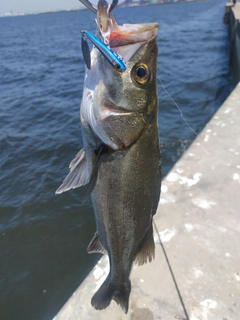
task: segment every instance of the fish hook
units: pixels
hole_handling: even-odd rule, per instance
[[[109,8],[108,13],[109,13],[115,8],[118,3],[118,0],[113,0],[110,7]]]
[[[79,1],[94,13],[97,14],[97,8],[88,0],[79,0]]]
[[[90,10],[94,13],[97,14],[97,8],[88,0],[78,0]],[[118,3],[118,0],[113,0],[109,8],[108,13],[109,13],[115,8]]]

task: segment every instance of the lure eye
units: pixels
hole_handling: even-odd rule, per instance
[[[114,66],[117,71],[121,73],[125,71],[127,69],[123,67],[125,66],[120,65],[122,64],[116,63]]]
[[[115,66],[115,68],[119,71],[121,68],[119,64],[117,63]]]
[[[134,80],[141,84],[144,84],[149,80],[150,76],[150,71],[147,65],[142,63],[141,64],[137,64],[133,67],[132,72],[132,76]]]

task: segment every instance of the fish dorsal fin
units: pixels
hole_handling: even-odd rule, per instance
[[[87,166],[87,162],[85,154],[84,149],[81,149],[77,154],[75,157],[71,162],[69,166],[70,172],[64,180],[61,186],[56,190],[56,194],[61,194],[61,193],[84,185],[88,183],[89,179],[90,179]]]
[[[89,244],[87,248],[87,252],[90,253],[100,253],[105,254],[106,252],[106,251],[101,242],[97,233],[96,232],[93,238]]]
[[[139,266],[145,264],[149,261],[150,263],[155,257],[155,245],[153,235],[153,228],[151,223],[151,227],[148,230],[146,236],[140,249],[135,259],[135,264],[138,264]]]

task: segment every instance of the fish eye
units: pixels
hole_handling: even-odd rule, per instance
[[[137,64],[133,67],[132,72],[132,76],[134,79],[136,81],[141,84],[144,84],[149,80],[150,76],[150,71],[147,65],[142,63],[141,64]]]
[[[147,72],[146,69],[140,66],[137,70],[136,75],[140,78],[144,78],[145,77]]]

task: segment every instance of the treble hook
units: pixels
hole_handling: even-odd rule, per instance
[[[88,0],[79,0],[79,1],[94,13],[97,14],[97,8]]]
[[[79,0],[79,1],[94,13],[97,14],[97,8],[88,0]],[[109,13],[115,8],[118,3],[118,0],[113,0],[110,7],[109,8],[108,13]]]
[[[108,12],[109,13],[115,8],[118,3],[118,0],[113,0],[109,9]]]

